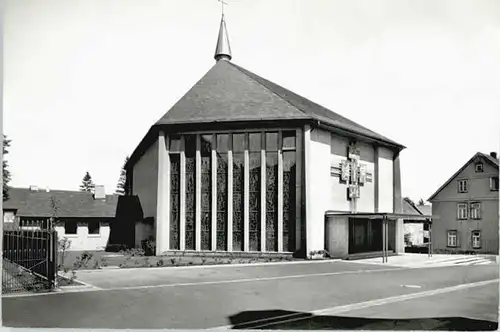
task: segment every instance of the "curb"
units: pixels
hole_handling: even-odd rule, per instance
[[[97,269],[87,269],[77,270],[77,272],[85,272],[85,273],[102,271],[111,270],[119,270],[123,271],[142,270],[152,269],[156,270],[167,269],[192,269],[215,268],[244,267],[260,266],[281,265],[311,264],[333,263],[342,261],[342,259],[326,259],[324,260],[312,260],[298,261],[276,262],[251,263],[233,264],[220,264],[202,265],[180,266],[173,266],[151,267],[124,267],[122,268],[114,266],[109,266],[105,268]]]

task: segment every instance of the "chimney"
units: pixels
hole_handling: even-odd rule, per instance
[[[94,199],[105,199],[106,197],[105,193],[105,189],[103,185],[95,185],[94,188]]]
[[[498,159],[497,154],[496,152],[490,152],[490,156],[494,158],[494,159]]]
[[[38,186],[34,185],[30,185],[29,190],[31,191],[38,192]]]

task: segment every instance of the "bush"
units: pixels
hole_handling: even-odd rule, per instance
[[[71,241],[66,237],[64,237],[64,238],[58,241],[58,251],[60,255],[61,260],[61,264],[58,265],[58,271],[61,271],[63,268],[64,270],[64,261],[66,257],[67,253],[67,251],[70,247],[71,245]]]
[[[84,251],[76,260],[73,264],[73,268],[76,269],[80,269],[83,267],[87,267],[87,265],[93,257],[93,254],[86,251]]]
[[[310,256],[316,255],[320,255],[324,258],[331,258],[331,256],[329,252],[325,250],[313,250],[315,251],[310,251]]]
[[[124,251],[128,249],[126,245],[120,244],[110,244],[106,247],[105,251],[110,252],[120,252]]]
[[[144,256],[145,254],[145,253],[144,249],[140,248],[132,248],[119,252],[122,254],[126,256],[134,256],[132,257],[139,256]]]
[[[155,252],[156,246],[154,239],[151,237],[147,238],[149,239],[143,240],[141,242],[141,246],[146,256],[154,256]]]

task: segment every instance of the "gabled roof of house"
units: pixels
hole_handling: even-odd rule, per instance
[[[43,190],[33,191],[27,188],[19,188],[11,187],[9,190],[9,198],[3,202],[3,210],[17,210],[16,215],[23,217],[51,217],[53,214],[51,201],[54,196],[58,210],[57,217],[64,218],[114,218],[119,195],[106,195],[106,199],[94,199],[93,194],[89,192],[58,190],[53,190],[47,191]]]
[[[152,138],[147,137],[158,133],[154,129],[164,125],[205,124],[268,121],[299,120],[322,124],[333,130],[337,130],[400,150],[406,147],[349,119],[280,86],[228,61],[221,60],[216,63],[180,100],[155,123],[131,156],[129,164],[134,164],[152,142]]]
[[[411,201],[406,198],[403,198],[403,205],[402,203],[403,214],[424,215],[428,216],[432,214],[432,206],[430,205],[417,205],[415,204]]]
[[[403,198],[402,203],[402,209],[403,209],[402,213],[406,214],[421,215],[423,215],[422,214],[411,201],[410,201],[405,198]]]
[[[424,204],[426,205],[416,205],[416,207],[420,212],[423,215],[432,215],[432,205],[428,204]]]
[[[428,201],[432,201],[447,185],[451,182],[468,166],[476,160],[480,158],[485,160],[493,166],[497,168],[499,168],[499,163],[500,165],[499,159],[495,158],[488,154],[480,153],[482,152],[477,152],[474,156],[467,161],[464,165],[445,182],[428,200]]]

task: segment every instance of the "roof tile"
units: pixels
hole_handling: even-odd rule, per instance
[[[26,188],[17,188],[11,187],[9,191],[9,199],[3,202],[3,209],[17,209],[17,216],[30,217],[52,217],[51,197],[55,198],[58,208],[58,217],[65,217],[90,218],[94,217],[107,218],[115,218],[118,195],[106,195],[106,199],[99,199],[95,200],[92,193],[79,191],[51,190],[48,192],[44,190],[32,191]]]
[[[171,109],[158,120],[157,125],[193,123],[246,121],[296,119],[306,119],[319,120],[332,126],[387,143],[393,146],[403,147],[402,145],[356,123],[328,109],[228,61],[218,61]]]

